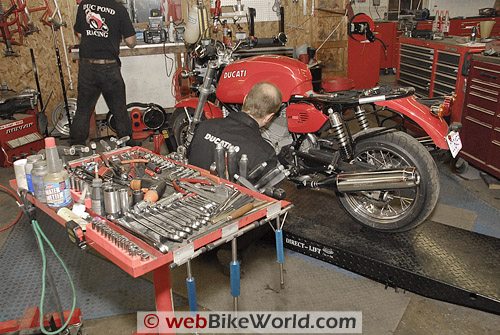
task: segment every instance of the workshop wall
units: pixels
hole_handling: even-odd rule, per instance
[[[346,74],[347,59],[347,36],[345,19],[343,15],[346,0],[316,0],[315,4],[316,8],[315,15],[311,17],[311,1],[309,0],[305,17],[303,13],[303,2],[283,1],[285,9],[285,30],[289,37],[288,45],[294,47],[306,44],[316,48],[320,46],[333,29],[339,24],[338,29],[318,53],[318,58],[324,65],[323,73],[327,75],[332,74]],[[23,45],[14,45],[13,49],[18,53],[18,57],[3,57],[3,51],[5,44],[1,43],[2,53],[0,57],[0,83],[7,83],[11,89],[18,90],[26,88],[36,88],[29,50],[33,48],[35,53],[43,98],[46,103],[50,93],[54,93],[46,109],[50,121],[50,114],[63,100],[55,53],[51,28],[39,21],[43,12],[34,12],[31,19],[39,29],[37,33],[24,37]],[[67,24],[69,28],[63,28],[67,47],[76,44],[72,29],[76,8],[73,1],[60,1],[61,12],[63,19]],[[76,99],[77,69],[77,64],[70,59],[71,79],[73,83],[73,90],[69,89],[70,79],[67,72],[60,33],[56,32],[61,54],[61,59],[68,97]],[[271,22],[256,22],[256,35],[270,37],[278,32],[279,21]],[[42,0],[29,0],[30,7],[44,4]],[[325,12],[320,9],[325,9],[339,13]],[[205,0],[208,7],[210,0]],[[242,24],[243,28],[247,29],[246,24]]]
[[[36,88],[29,49],[33,48],[35,54],[42,94],[45,104],[52,90],[53,95],[48,105],[46,110],[49,116],[58,104],[63,102],[62,91],[56,62],[56,58],[51,28],[39,21],[44,12],[34,12],[32,15],[32,21],[40,31],[23,38],[23,45],[13,45],[13,49],[19,55],[16,57],[6,57],[3,55],[5,44],[0,44],[1,51],[0,56],[0,83],[7,83],[10,89],[21,90],[25,88]],[[73,33],[73,27],[74,15],[77,6],[73,6],[74,1],[59,1],[63,21],[67,23],[68,28],[63,28],[67,47],[76,43]],[[66,67],[64,53],[65,51],[62,46],[60,32],[55,31],[57,38],[61,55],[61,59],[68,97],[76,97],[77,65],[70,60],[71,70],[74,89],[69,90],[69,79]],[[29,7],[34,7],[43,5],[43,1],[39,0],[28,0]],[[4,8],[8,7],[8,2],[1,0],[4,4]],[[19,41],[19,36],[15,34],[14,38]],[[68,52],[68,60],[70,56]]]
[[[347,0],[315,0],[315,7],[314,16],[311,16],[312,10],[311,6],[312,2],[308,0],[305,12],[303,6],[303,1],[300,0],[296,2],[290,1],[282,1],[285,12],[285,31],[289,38],[287,46],[296,47],[306,44],[317,49],[337,25],[339,27],[329,40],[318,53],[318,58],[323,64],[323,74],[329,75],[334,74],[342,75],[346,73],[347,67],[347,21],[343,16]],[[256,22],[255,27],[256,36],[265,37],[270,37],[276,35],[279,30],[279,21],[273,21],[271,22]],[[246,24],[242,23],[241,25],[245,31],[248,31]],[[231,28],[235,33],[236,27],[231,24]],[[206,5],[209,6],[210,0],[205,0]],[[222,35],[220,32],[218,37],[222,40]]]
[[[478,16],[478,8],[490,7],[494,7],[495,0],[478,0],[474,1],[454,0],[422,0],[422,8],[427,8],[430,10],[431,16],[435,15],[436,10],[448,10],[451,17],[466,16]],[[359,1],[357,0],[353,5],[353,9],[356,14],[362,12],[371,16],[375,20],[380,19],[384,19],[384,15],[388,10],[389,0],[380,0],[380,6],[373,6],[373,0],[367,0]]]

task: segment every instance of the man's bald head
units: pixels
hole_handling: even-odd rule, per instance
[[[273,114],[274,114],[278,111],[282,101],[282,96],[280,90],[273,84],[266,82],[262,82],[253,86],[252,88],[245,98],[243,104],[242,111],[250,115],[260,123],[258,120],[271,119]]]

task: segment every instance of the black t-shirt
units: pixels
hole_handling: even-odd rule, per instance
[[[122,38],[127,38],[135,35],[135,30],[130,19],[127,11],[123,5],[113,0],[85,0],[80,3],[77,12],[76,21],[74,27],[74,31],[81,34],[81,40],[79,50],[79,58],[110,59],[118,59],[119,52],[119,48]]]
[[[188,156],[189,163],[207,170],[214,161],[215,146],[220,142],[226,150],[233,146],[237,152],[237,159],[240,160],[242,154],[247,154],[249,160],[248,165],[250,171],[252,169],[262,162],[267,161],[270,167],[276,166],[277,162],[275,151],[271,145],[261,137],[258,123],[252,118],[244,112],[234,112],[229,114],[227,118],[205,120],[198,125],[189,149]]]

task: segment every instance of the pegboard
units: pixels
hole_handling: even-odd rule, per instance
[[[243,3],[245,12],[247,12],[249,8],[256,8],[256,16],[255,21],[260,22],[279,21],[279,17],[278,13],[274,12],[272,9],[276,1],[280,4],[280,1],[283,7],[283,1],[271,0],[245,0],[241,2]],[[231,6],[236,5],[237,1],[235,0],[221,0],[221,6]],[[241,22],[246,22],[246,19],[242,19]]]

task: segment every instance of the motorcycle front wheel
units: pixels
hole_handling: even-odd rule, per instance
[[[178,146],[183,145],[186,141],[190,122],[193,116],[195,111],[193,108],[186,107],[184,108],[176,108],[170,120],[171,128],[172,133],[175,139]]]
[[[440,187],[437,167],[430,153],[416,139],[405,133],[397,131],[383,134],[361,140],[356,143],[354,160],[366,164],[373,165],[373,170],[410,167],[415,167],[420,178],[420,182],[415,187],[402,189],[347,193],[339,193],[339,199],[341,204],[348,213],[358,222],[372,229],[388,232],[400,232],[409,230],[424,222],[434,209],[438,199]]]

